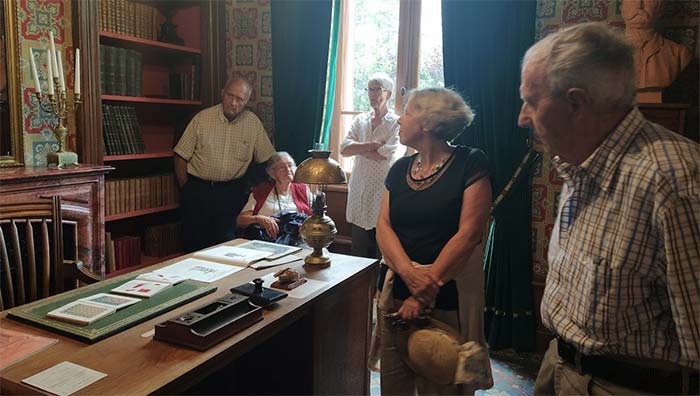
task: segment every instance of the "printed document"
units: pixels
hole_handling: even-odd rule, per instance
[[[27,384],[60,396],[72,394],[85,387],[107,376],[108,375],[67,361],[65,361],[57,365],[43,371],[30,377],[23,379],[22,382]]]

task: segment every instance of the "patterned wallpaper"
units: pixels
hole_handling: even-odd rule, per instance
[[[226,48],[228,55],[226,69],[229,76],[241,77],[252,83],[254,89],[248,105],[258,116],[272,140],[273,135],[274,121],[273,117],[272,72],[271,21],[271,9],[269,0],[226,0],[227,25]]]
[[[547,249],[556,214],[556,207],[562,184],[546,155],[535,167],[532,176],[532,219],[533,281],[544,281],[547,270]],[[537,9],[536,34],[538,39],[558,30],[578,23],[594,21],[604,21],[613,26],[624,28],[624,23],[620,10],[621,0],[538,0]],[[700,2],[672,0],[666,2],[664,13],[659,22],[659,28],[665,36],[688,47],[696,57],[700,52],[700,38],[698,30],[700,19]]]
[[[52,128],[57,122],[56,117],[41,110],[34,94],[35,90],[30,70],[29,49],[33,48],[43,91],[47,91],[47,51],[49,40],[49,30],[54,32],[56,49],[62,52],[64,67],[64,77],[69,90],[73,89],[73,69],[74,57],[72,44],[71,15],[71,2],[62,0],[4,0],[17,2],[20,67],[20,86],[22,109],[24,144],[24,162],[28,165],[46,165],[46,153],[58,150],[58,143],[53,135]],[[71,150],[75,150],[75,127],[74,116],[68,120],[69,137],[68,145]]]

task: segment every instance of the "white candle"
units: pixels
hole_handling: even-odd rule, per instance
[[[61,92],[65,91],[64,71],[63,70],[61,52],[57,52],[57,59],[58,65],[60,90]]]
[[[30,60],[35,87],[37,93],[41,94],[41,88],[35,64],[34,54],[32,48],[30,48]]]
[[[52,55],[49,53],[47,53],[47,58],[48,80],[48,91],[49,95],[54,95],[54,91],[53,72],[53,68]]]
[[[51,57],[53,67],[52,71],[53,75],[59,76],[58,69],[57,70],[58,65],[57,61],[55,45],[53,33],[52,31],[49,32],[50,42],[50,52],[49,56]]]
[[[80,71],[80,53],[79,49],[76,49],[75,56],[75,72],[74,93],[76,94],[80,94],[80,76],[81,78]]]

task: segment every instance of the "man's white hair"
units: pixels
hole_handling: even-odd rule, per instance
[[[394,84],[389,75],[383,72],[378,72],[371,75],[367,83],[376,83],[380,85],[384,90],[393,92]]]
[[[603,23],[585,23],[570,27],[550,35],[533,45],[526,53],[523,59],[523,69],[530,64],[537,64],[549,92],[554,97],[562,96],[571,88],[580,88],[585,90],[590,96],[596,109],[602,112],[618,111],[627,109],[635,104],[636,92],[636,83],[633,59],[633,48],[620,33]]]

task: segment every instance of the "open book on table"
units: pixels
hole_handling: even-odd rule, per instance
[[[129,295],[137,297],[150,297],[159,293],[185,280],[184,277],[172,275],[165,275],[153,272],[138,275],[135,279],[127,282],[111,290],[114,293]]]
[[[202,258],[208,260],[245,267],[256,261],[272,256],[272,252],[235,246],[227,246],[225,245],[194,253],[194,257]]]
[[[300,251],[301,249],[300,247],[278,244],[270,242],[254,240],[253,241],[249,241],[239,245],[236,247],[250,249],[261,251],[269,252],[271,254],[265,257],[266,260],[274,260],[287,255],[293,253]]]

